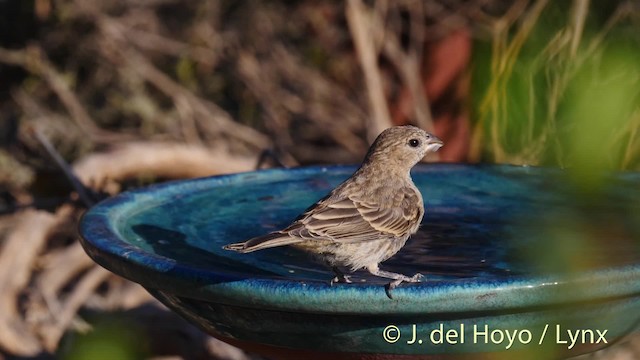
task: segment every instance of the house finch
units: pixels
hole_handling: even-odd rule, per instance
[[[397,253],[405,244],[408,238],[418,230],[424,213],[422,196],[410,177],[410,170],[429,152],[437,151],[444,143],[438,138],[414,126],[395,126],[387,129],[380,134],[371,146],[362,164],[354,174],[307,210],[285,229],[239,243],[225,245],[225,249],[245,253],[268,248],[289,245],[310,253],[333,269],[337,276],[330,282],[351,282],[343,272],[344,267],[351,272],[364,268],[373,275],[393,280],[385,287],[387,295],[391,298],[391,290],[403,282],[419,282],[422,277],[421,273],[410,277],[402,274],[381,270],[379,264]]]

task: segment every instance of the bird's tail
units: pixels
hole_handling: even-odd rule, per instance
[[[242,253],[247,253],[259,250],[293,244],[302,241],[302,239],[293,237],[289,235],[278,232],[274,232],[266,235],[250,239],[244,242],[234,243],[223,246],[224,250],[230,250]]]

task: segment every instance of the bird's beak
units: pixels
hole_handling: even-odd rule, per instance
[[[433,135],[431,135],[427,145],[427,151],[430,152],[434,152],[438,150],[438,149],[444,145],[443,141]]]

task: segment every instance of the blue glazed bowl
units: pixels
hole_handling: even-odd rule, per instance
[[[532,354],[536,359],[573,355],[601,348],[637,328],[640,304],[640,174],[624,173],[609,176],[602,187],[587,194],[574,189],[561,170],[528,167],[437,164],[417,166],[411,173],[425,200],[426,214],[420,230],[395,257],[382,264],[382,268],[411,275],[417,272],[427,275],[424,283],[400,285],[389,300],[382,285],[387,281],[356,272],[353,284],[329,285],[333,273],[296,250],[286,247],[246,254],[224,251],[221,246],[279,229],[353,173],[355,167],[319,167],[269,170],[167,183],[121,194],[106,200],[89,210],[79,224],[83,248],[97,263],[119,275],[139,283],[163,303],[214,336],[244,348],[279,358],[317,357],[368,358],[491,358],[496,355]]]

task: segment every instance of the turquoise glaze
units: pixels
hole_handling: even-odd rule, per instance
[[[282,228],[356,170],[352,167],[319,167],[270,170],[167,183],[122,194],[103,201],[85,214],[80,225],[83,246],[89,255],[103,267],[143,285],[162,302],[213,335],[238,344],[257,344],[322,352],[392,354],[472,354],[504,351],[558,351],[571,355],[606,345],[591,340],[568,349],[566,332],[578,329],[605,330],[608,343],[637,327],[640,302],[640,173],[623,173],[609,177],[606,187],[586,197],[572,187],[561,170],[512,166],[418,165],[411,173],[425,200],[426,214],[420,230],[395,257],[382,264],[381,268],[412,275],[418,271],[428,278],[424,283],[403,285],[393,291],[393,300],[386,296],[383,287],[386,281],[358,271],[353,278],[356,283],[330,286],[331,272],[296,250],[286,247],[245,254],[224,251],[221,246]],[[525,339],[516,340],[507,350],[508,340],[498,342],[480,335],[486,329],[524,333]],[[441,326],[458,334],[458,341],[434,345],[429,335]],[[401,336],[395,342],[382,334],[389,325],[396,326]],[[527,343],[526,331],[533,337]],[[414,329],[418,337],[412,342]]]

